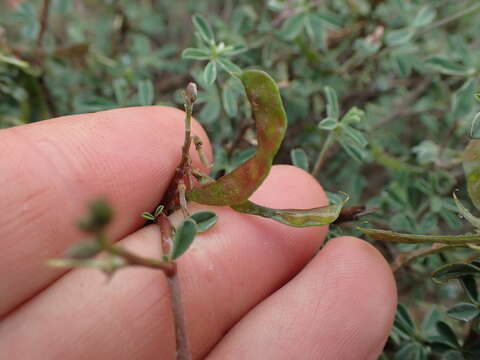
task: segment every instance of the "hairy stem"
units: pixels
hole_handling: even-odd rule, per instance
[[[191,133],[191,122],[193,107],[193,102],[186,98],[185,109],[186,113],[185,120],[185,134],[184,143],[182,149],[181,161],[176,169],[174,177],[169,186],[161,203],[165,205],[165,211],[169,214],[177,208],[176,204],[178,204],[178,186],[181,180],[183,179],[187,172],[188,167],[190,164],[190,160],[189,151],[192,140]]]
[[[176,360],[191,360],[192,358],[190,351],[190,346],[187,334],[185,317],[182,300],[180,284],[177,271],[172,275],[167,277],[170,294],[175,327],[176,349]]]
[[[174,271],[167,274],[167,281],[170,293],[172,311],[174,322],[176,345],[176,360],[191,360],[190,346],[188,338],[185,317],[182,303],[181,288],[177,272],[176,262],[170,262],[174,267]],[[173,226],[167,216],[163,214],[159,217],[159,222],[161,234],[161,239],[162,255],[165,256],[170,254],[173,246],[172,235]],[[180,182],[180,186],[184,183]]]
[[[161,270],[168,276],[169,276],[175,273],[175,265],[170,263],[165,262],[160,260],[143,257],[136,254],[122,247],[113,244],[108,241],[103,234],[100,239],[104,248],[106,252],[120,257],[127,261],[129,265],[142,266]]]
[[[333,143],[334,137],[334,133],[335,132],[331,131],[326,139],[322,149],[320,153],[314,166],[312,173],[313,176],[317,176],[324,162],[325,162],[327,153],[330,147]]]

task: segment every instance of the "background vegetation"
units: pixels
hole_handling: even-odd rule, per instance
[[[459,217],[451,195],[457,189],[459,198],[468,199],[460,160],[477,106],[475,99],[480,71],[480,3],[476,0],[366,0],[240,1],[86,0],[12,1],[0,4],[0,128],[24,124],[62,115],[96,111],[118,107],[157,104],[182,106],[178,90],[193,80],[199,84],[199,102],[195,114],[209,132],[216,151],[215,173],[228,172],[254,153],[255,137],[250,111],[243,98],[243,90],[229,73],[239,68],[256,67],[268,71],[279,83],[289,120],[286,140],[276,160],[280,163],[294,163],[313,172],[334,200],[334,192],[340,190],[351,195],[350,205],[364,205],[376,211],[363,219],[375,227],[419,234],[448,234],[472,231],[471,226]],[[478,296],[474,277],[439,285],[428,278],[433,270],[444,264],[465,260],[473,253],[462,249],[420,259],[396,272],[401,303],[394,330],[383,354],[384,359],[474,359],[480,356]],[[417,250],[418,246],[375,243],[391,263],[401,252]],[[331,235],[346,234],[360,235],[355,222],[332,226]]]

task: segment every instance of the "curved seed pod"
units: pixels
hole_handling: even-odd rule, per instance
[[[349,197],[347,194],[343,193],[344,197],[345,197],[343,201],[337,204],[315,208],[307,209],[273,209],[261,206],[250,201],[247,201],[241,204],[230,206],[235,210],[243,213],[260,216],[272,219],[287,225],[297,227],[320,226],[327,225],[333,222],[337,219],[344,204],[348,201]]]
[[[241,204],[246,201],[261,184],[269,173],[274,158],[283,140],[287,125],[286,115],[282,103],[278,87],[275,82],[267,73],[257,70],[250,70],[242,73],[240,79],[245,87],[246,93],[249,100],[256,123],[258,146],[255,155],[230,173],[221,177],[214,182],[195,188],[187,194],[187,199],[198,203],[217,206]]]
[[[390,231],[357,227],[357,229],[375,240],[403,243],[441,243],[451,245],[463,245],[467,246],[473,244],[480,244],[480,235],[453,235],[449,236],[425,235],[419,235],[398,233]]]
[[[467,181],[467,186],[468,192],[473,203],[477,209],[480,209],[480,140],[472,139],[467,146],[464,152],[463,157],[463,165]]]

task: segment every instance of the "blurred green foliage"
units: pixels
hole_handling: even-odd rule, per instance
[[[476,0],[371,0],[223,1],[109,0],[51,0],[0,3],[0,128],[34,122],[55,116],[96,111],[118,107],[156,104],[182,106],[178,90],[192,80],[200,84],[198,104],[195,114],[209,132],[216,151],[215,174],[230,171],[254,153],[255,140],[250,111],[237,80],[229,74],[250,67],[261,68],[270,73],[279,83],[289,120],[289,131],[276,161],[282,163],[293,162],[302,168],[313,168],[323,186],[333,192],[340,190],[351,194],[351,204],[366,205],[378,210],[367,219],[377,227],[420,234],[444,234],[471,231],[468,223],[459,218],[451,193],[457,189],[459,198],[468,198],[461,163],[461,154],[467,142],[471,122],[478,107],[475,100],[480,70],[480,3]],[[454,318],[478,319],[478,298],[468,297],[455,282],[440,286],[427,278],[437,266],[464,260],[474,252],[463,250],[434,255],[418,260],[397,275],[400,298],[411,311],[400,308],[395,328],[385,350],[384,359],[478,359],[478,320],[465,324],[447,318],[446,307]],[[416,250],[418,245],[381,244],[376,244],[390,261],[401,252]],[[331,234],[359,234],[351,223],[331,227]],[[426,321],[419,331],[410,317]],[[48,17],[43,15],[48,2]]]

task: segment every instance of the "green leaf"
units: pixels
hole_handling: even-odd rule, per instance
[[[300,12],[291,16],[285,20],[280,31],[280,35],[287,40],[292,40],[298,36],[302,30],[306,22],[306,16],[304,12]]]
[[[125,79],[121,78],[116,78],[113,82],[113,88],[115,96],[117,103],[119,106],[123,106],[126,104],[127,90],[127,83]]]
[[[397,171],[401,171],[417,173],[421,173],[425,171],[423,168],[411,165],[404,162],[397,158],[390,155],[376,143],[371,141],[369,145],[370,145],[370,149],[373,156],[377,162],[387,168]],[[414,185],[423,184],[422,180],[418,180]]]
[[[432,57],[427,59],[425,63],[432,66],[438,71],[443,74],[452,75],[466,76],[471,75],[475,72],[475,70],[454,62],[454,61],[445,58],[439,57]]]
[[[340,124],[338,120],[335,118],[327,117],[320,122],[318,126],[320,129],[330,131],[336,129],[339,125]]]
[[[78,224],[81,229],[86,232],[91,233],[97,233],[102,230],[110,223],[112,219],[114,214],[112,209],[106,201],[102,199],[99,199],[94,201],[89,204],[89,210],[88,214],[79,220]]]
[[[305,23],[308,33],[317,48],[326,48],[326,41],[327,33],[325,29],[325,23],[323,18],[317,15],[319,13],[310,13]]]
[[[224,70],[231,74],[239,74],[242,72],[241,68],[240,68],[231,61],[228,59],[223,57],[219,57],[218,60],[218,62]]]
[[[474,106],[474,94],[476,87],[476,79],[467,79],[460,89],[456,91],[453,97],[453,109],[452,111],[454,119],[461,118],[469,114],[472,110]]]
[[[359,163],[363,162],[367,157],[368,155],[366,151],[354,141],[351,138],[342,136],[338,140],[338,141],[347,154]]]
[[[200,38],[207,44],[211,44],[215,43],[215,39],[213,33],[213,32],[210,26],[207,22],[204,17],[199,14],[196,14],[192,16],[192,21],[195,29]]]
[[[23,69],[27,69],[31,66],[28,63],[15,57],[10,56],[6,56],[2,54],[0,54],[0,62],[6,63],[20,68]]]
[[[435,19],[436,13],[435,9],[429,5],[425,5],[420,8],[412,22],[412,26],[415,27],[421,27],[429,24]]]
[[[195,221],[187,218],[177,229],[175,235],[174,241],[174,245],[171,256],[172,260],[179,258],[190,246],[192,244],[197,232],[197,226]]]
[[[364,135],[358,130],[350,126],[345,126],[344,124],[341,129],[341,136],[346,136],[356,143],[359,147],[364,148],[368,145],[368,141]]]
[[[248,48],[246,45],[242,44],[234,44],[236,45],[231,45],[227,46],[222,50],[220,52],[221,55],[228,56],[234,56],[242,53],[248,50]]]
[[[206,66],[203,73],[204,77],[204,80],[207,85],[210,85],[214,83],[216,79],[217,75],[217,68],[216,61],[212,59]]]
[[[415,342],[408,342],[403,344],[400,348],[395,354],[393,359],[396,360],[426,360],[427,356],[426,351],[422,345],[422,344]]]
[[[156,219],[156,217],[150,213],[148,212],[143,212],[141,215],[144,219],[152,221],[155,221]]]
[[[365,114],[363,110],[359,109],[356,107],[352,107],[342,118],[341,120],[340,120],[343,125],[349,125],[355,123],[360,123],[362,119],[363,119]]]
[[[247,201],[241,204],[233,205],[232,208],[237,211],[251,215],[255,215],[271,219],[290,226],[298,227],[321,226],[330,224],[337,219],[343,206],[349,199],[348,195],[344,193],[344,197],[343,201],[337,204],[315,208],[307,209],[273,209],[261,206],[250,201]]]
[[[210,59],[211,55],[210,51],[208,49],[192,48],[188,48],[182,51],[182,58],[185,59],[204,60],[206,60]]]
[[[480,139],[480,112],[475,115],[473,121],[472,119],[472,124],[470,130],[470,138],[475,139]]]
[[[433,331],[436,334],[435,324],[443,317],[443,312],[441,312],[436,308],[432,308],[429,312],[424,318],[422,322],[421,328],[422,334],[426,335],[427,336],[433,335]]]
[[[453,197],[460,214],[477,229],[480,229],[480,218],[474,216],[460,201],[457,197],[455,193],[453,193]]]
[[[337,95],[334,89],[328,86],[327,85],[324,89],[327,101],[327,117],[330,118],[338,119],[339,117],[339,107]]]
[[[319,18],[323,22],[330,28],[334,30],[337,30],[343,27],[344,25],[340,17],[323,13],[315,13],[315,16]]]
[[[450,350],[443,354],[442,359],[443,360],[466,360],[461,351],[454,350]]]
[[[240,77],[251,105],[253,114],[256,122],[258,145],[255,155],[231,172],[219,178],[215,182],[200,186],[187,193],[187,199],[200,203],[210,205],[229,205],[240,204],[246,201],[260,185],[269,173],[273,159],[283,140],[287,125],[286,115],[282,103],[278,87],[274,80],[266,72],[255,70],[250,70],[242,73]]]
[[[407,309],[404,305],[399,303],[397,306],[397,309],[394,321],[394,327],[401,331],[404,335],[411,336],[415,336],[415,326],[409,314]]]
[[[137,83],[138,92],[139,105],[144,106],[152,105],[152,104],[154,100],[154,90],[153,83],[149,80],[142,80]]]
[[[401,28],[403,29],[392,30],[387,33],[385,39],[387,44],[391,46],[398,46],[406,43],[412,39],[415,33],[413,29],[411,28]]]
[[[464,276],[459,279],[462,286],[468,297],[472,302],[477,303],[479,302],[479,294],[477,284],[475,279],[474,276],[470,275],[465,275],[467,276]]]
[[[472,139],[468,144],[463,154],[463,165],[465,174],[467,181],[467,187],[470,198],[477,209],[480,209],[480,140]]]
[[[153,216],[156,218],[158,218],[163,211],[164,207],[164,205],[159,205],[155,210]]]
[[[480,268],[471,264],[463,263],[451,263],[440,267],[436,269],[432,275],[432,279],[436,282],[441,283],[454,279],[460,278],[466,276],[477,276],[480,272]]]
[[[223,106],[225,111],[229,117],[233,117],[237,114],[238,108],[237,101],[237,97],[232,87],[227,85],[225,85],[222,92],[222,100]]]
[[[477,306],[474,305],[469,303],[459,303],[451,307],[447,312],[447,314],[451,317],[458,320],[465,321],[467,322],[472,320],[480,314],[480,311]]]
[[[442,321],[438,321],[436,325],[437,330],[443,341],[449,345],[450,345],[455,348],[460,348],[460,345],[456,336],[454,332],[448,324]]]
[[[84,259],[88,259],[96,255],[103,250],[101,243],[95,240],[91,240],[89,241],[85,241],[75,245],[68,249],[65,256],[70,259],[75,259],[79,260]]]
[[[190,219],[194,220],[197,226],[197,230],[199,233],[204,232],[211,228],[211,227],[217,223],[218,217],[213,211],[201,211],[193,214],[189,217]]]
[[[408,77],[411,75],[412,69],[411,56],[412,55],[409,54],[405,55],[397,55],[393,56],[393,60],[396,66],[397,66],[398,72],[402,77]]]
[[[304,150],[300,148],[296,148],[291,150],[290,154],[292,161],[293,165],[304,170],[308,172],[309,170],[309,163],[307,155]]]

